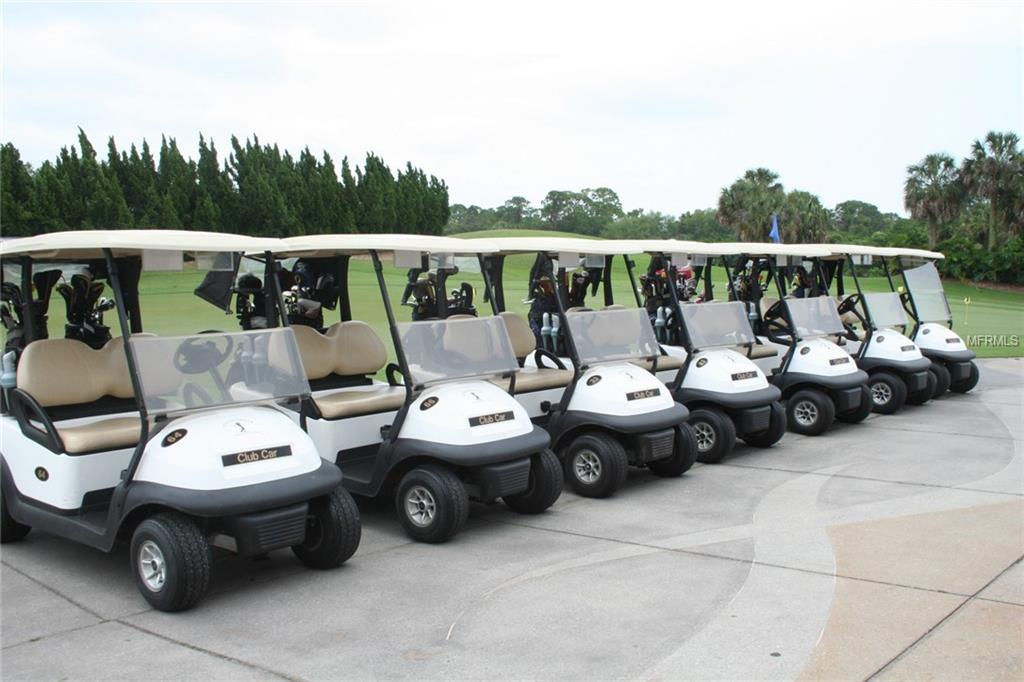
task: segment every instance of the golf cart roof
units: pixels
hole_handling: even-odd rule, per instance
[[[670,254],[705,255],[735,255],[741,253],[736,247],[735,243],[711,243],[683,240],[640,240],[636,242],[644,252],[653,254],[658,253]]]
[[[499,251],[490,239],[465,239],[427,235],[403,234],[320,234],[296,237],[279,240],[278,245],[273,249],[277,255],[284,257],[304,256],[309,257],[331,257],[341,255],[359,255],[375,251],[382,252],[405,251],[460,254],[493,253]]]
[[[280,241],[275,239],[251,237],[233,234],[181,230],[134,229],[130,230],[92,230],[55,232],[29,237],[3,240],[0,244],[0,259],[27,256],[37,260],[83,260],[104,258],[103,249],[110,249],[115,257],[142,255],[143,251],[204,252],[262,252],[274,250]]]
[[[940,252],[919,249],[896,247],[892,247],[887,250],[892,251],[894,256],[900,256],[924,258],[925,259],[940,260],[945,258],[944,254]]]
[[[609,255],[615,255],[643,252],[642,242],[634,240],[617,240],[589,239],[562,237],[508,237],[487,240],[504,253],[567,253]]]

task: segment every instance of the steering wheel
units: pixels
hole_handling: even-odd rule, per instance
[[[766,322],[782,317],[782,301],[780,300],[772,304],[765,312],[763,316]]]
[[[234,347],[234,339],[229,335],[224,335],[219,338],[223,341],[224,349],[219,348],[217,340],[211,339],[189,338],[184,341],[175,352],[173,362],[175,369],[185,374],[199,374],[213,369],[227,359]]]
[[[854,311],[860,300],[860,294],[852,294],[844,299],[838,306],[837,310],[840,315],[844,314],[848,312]]]
[[[183,397],[188,408],[211,405],[215,402],[208,392],[202,387],[192,382],[187,382],[183,388]]]

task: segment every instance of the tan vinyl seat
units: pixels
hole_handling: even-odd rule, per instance
[[[867,331],[860,327],[860,320],[852,309],[840,315],[841,320],[848,329],[852,329],[854,333],[860,341],[864,341],[867,337]],[[835,299],[837,307],[843,303],[848,297],[844,296],[836,296]]]
[[[734,346],[733,350],[751,359],[758,359],[772,357],[778,355],[778,350],[773,346],[766,344],[754,344],[750,347],[740,345]]]
[[[44,339],[28,344],[20,359],[17,370],[17,386],[29,394],[44,408],[88,404],[107,396],[124,399],[133,398],[134,394],[121,337],[115,337],[98,351],[79,341],[70,339]],[[78,454],[122,449],[135,446],[140,439],[141,423],[139,416],[122,416],[102,419],[79,425],[61,426],[59,421],[54,425],[68,454]]]
[[[677,370],[682,367],[684,363],[684,359],[678,356],[666,355],[660,355],[657,360],[657,371]],[[629,361],[633,364],[643,367],[649,371],[653,369],[653,363],[647,359],[636,359]]]
[[[515,385],[516,393],[524,393],[567,386],[571,382],[573,375],[572,370],[543,367],[524,367],[516,374]],[[536,350],[536,339],[528,323],[516,313],[506,311],[498,315],[505,323],[514,353],[518,360],[523,361],[528,355]],[[494,380],[499,385],[508,388],[508,379]]]
[[[332,374],[343,376],[370,376],[383,368],[387,361],[387,352],[382,342],[370,326],[362,321],[349,321],[334,324],[323,334],[308,326],[292,326],[308,380],[320,379]],[[403,387],[376,385],[367,388],[347,389],[313,397],[322,416],[327,419],[336,419],[396,410],[405,402],[405,391]]]

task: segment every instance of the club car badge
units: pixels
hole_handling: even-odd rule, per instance
[[[290,445],[278,446],[278,447],[249,450],[222,456],[222,463],[224,467],[255,462],[288,457],[292,455],[292,451]]]
[[[472,417],[468,419],[470,427],[474,427],[504,422],[514,420],[514,411],[506,411],[502,412]]]
[[[662,393],[659,388],[652,388],[654,389],[649,389],[627,392],[626,397],[627,401],[632,401],[651,398],[658,396]]]

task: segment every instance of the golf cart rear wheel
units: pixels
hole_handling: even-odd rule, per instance
[[[905,403],[907,391],[905,383],[901,378],[887,371],[879,371],[869,377],[868,386],[871,394],[874,412],[882,414],[892,414],[902,409]]]
[[[975,362],[971,360],[968,378],[961,381],[953,382],[950,386],[950,391],[960,393],[966,393],[973,389],[978,383],[980,376],[979,370]]]
[[[203,530],[190,518],[177,512],[163,512],[146,519],[135,529],[131,542],[131,563],[137,585],[144,598],[155,608],[162,611],[180,611],[190,608],[202,599],[208,589],[212,557],[210,546]]]
[[[7,507],[6,501],[3,497],[2,492],[0,492],[0,543],[8,543],[22,540],[31,530],[31,527],[17,522],[10,514]]]
[[[589,432],[576,437],[569,445],[564,456],[565,475],[576,493],[583,496],[599,498],[609,496],[624,484],[628,474],[628,460],[626,452],[620,442],[610,435],[599,432]]]
[[[690,469],[696,460],[697,449],[696,442],[692,427],[684,422],[676,429],[675,448],[673,455],[669,458],[648,462],[647,466],[651,472],[660,477],[678,477]]]
[[[406,532],[414,540],[431,543],[444,542],[458,533],[466,523],[468,516],[468,496],[464,484],[452,471],[444,466],[430,464],[417,467],[406,473],[400,481],[396,496],[396,506],[399,517]]]
[[[361,525],[359,509],[349,492],[340,486],[328,495],[310,501],[307,516],[305,539],[301,544],[292,546],[293,553],[307,566],[317,569],[329,569],[338,567],[354,554],[361,540]]]
[[[845,423],[858,423],[864,420],[872,411],[874,405],[870,388],[866,385],[862,385],[860,403],[856,408],[843,412],[837,413],[836,418]]]
[[[923,404],[929,400],[934,396],[937,386],[937,378],[931,370],[926,372],[926,386],[919,391],[908,393],[906,403],[912,405],[919,405]]]
[[[736,439],[736,431],[735,426],[730,417],[724,413],[714,408],[699,408],[691,411],[688,422],[694,431],[697,448],[697,461],[704,463],[718,463],[733,450]]]
[[[503,497],[503,501],[510,509],[523,514],[536,514],[544,511],[554,504],[562,492],[564,480],[561,464],[555,454],[550,449],[546,449],[531,458],[528,488],[524,492]]]
[[[932,399],[937,398],[944,394],[950,389],[951,377],[949,370],[944,364],[932,360],[929,372],[935,375],[936,381],[936,387]]]
[[[744,435],[743,440],[748,444],[752,446],[764,448],[770,447],[779,441],[785,433],[787,426],[786,409],[778,402],[773,402],[771,405],[769,428],[763,431],[757,433]]]
[[[826,393],[816,389],[802,389],[793,394],[786,402],[788,428],[798,434],[813,436],[821,435],[831,426],[835,418],[835,405]]]

